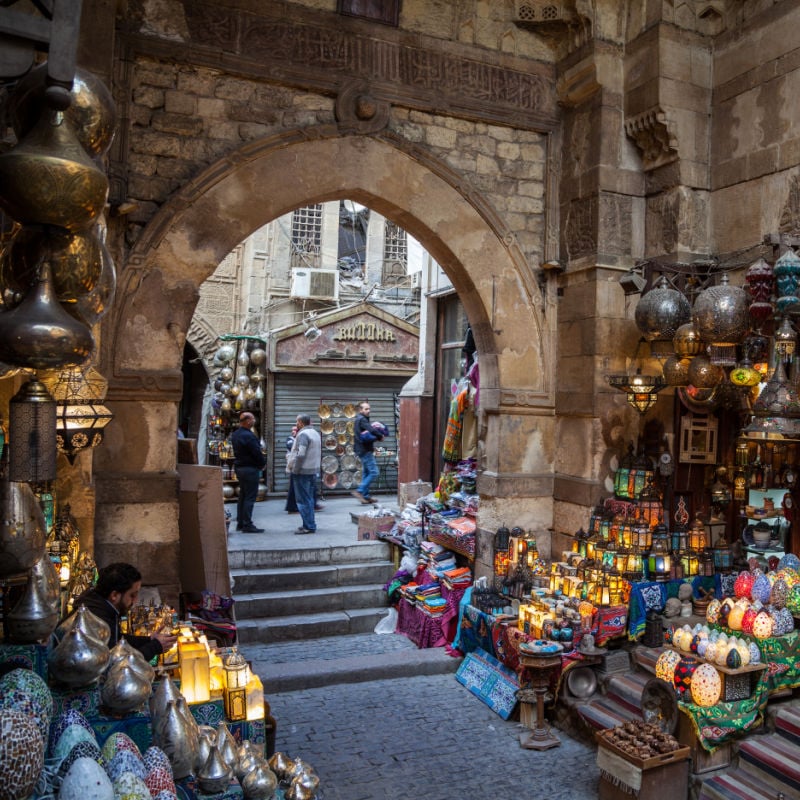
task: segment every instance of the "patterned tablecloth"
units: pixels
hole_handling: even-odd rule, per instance
[[[451,590],[442,584],[441,595],[447,604],[443,613],[434,617],[426,613],[420,606],[412,604],[404,598],[400,600],[397,608],[398,612],[397,632],[405,635],[421,649],[433,647],[443,647],[453,641],[456,635],[460,601],[465,593],[464,589]]]

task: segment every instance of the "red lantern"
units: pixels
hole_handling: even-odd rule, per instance
[[[742,618],[741,627],[742,632],[751,636],[753,632],[753,624],[758,612],[752,607],[746,610]]]
[[[742,571],[735,580],[734,587],[734,593],[737,598],[749,598],[753,583],[753,577],[751,573],[747,571]]]
[[[694,672],[701,662],[697,657],[691,655],[687,655],[682,657],[675,669],[674,676],[674,683],[676,690],[681,697],[691,690],[691,679]]]

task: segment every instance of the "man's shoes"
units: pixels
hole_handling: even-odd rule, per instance
[[[363,503],[365,501],[365,497],[357,490],[352,491],[350,494]]]
[[[361,502],[361,504],[368,505],[372,505],[374,502],[373,498],[369,497],[362,497]]]
[[[294,531],[295,535],[300,535],[313,534],[317,531],[311,530],[304,527],[301,527]]]
[[[325,505],[323,504],[316,504],[314,508],[315,511],[321,511],[325,509]]]
[[[290,514],[298,514],[299,512],[299,510],[287,510],[287,513]]]
[[[265,532],[265,529],[257,527],[254,525],[244,525],[240,530],[244,533],[260,533]]]

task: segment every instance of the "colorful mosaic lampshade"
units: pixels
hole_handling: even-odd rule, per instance
[[[722,683],[720,674],[712,664],[699,664],[692,675],[690,684],[692,701],[697,705],[704,707],[710,707],[716,705],[722,695]]]
[[[675,668],[674,677],[674,684],[677,692],[682,697],[691,690],[691,686],[692,676],[701,663],[697,657],[690,655],[683,655]]]

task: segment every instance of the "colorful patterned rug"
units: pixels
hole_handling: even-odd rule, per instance
[[[775,721],[775,732],[767,736],[752,736],[739,745],[739,763],[737,768],[704,781],[698,795],[698,800],[775,800],[781,791],[787,799],[800,797],[800,707],[793,705],[782,709],[777,713]]]
[[[470,691],[504,719],[509,718],[517,702],[516,692],[520,687],[516,674],[482,649],[477,649],[467,655],[456,673],[456,679]]]

